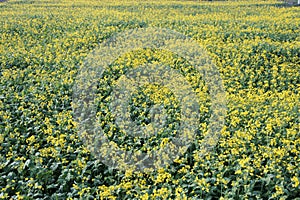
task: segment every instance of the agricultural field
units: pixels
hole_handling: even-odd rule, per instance
[[[0,3],[0,199],[227,199],[300,199],[300,7],[286,5],[280,1],[214,1],[124,0],[120,1],[98,0],[75,1],[67,0],[9,0]],[[81,128],[74,111],[74,95],[79,87],[79,75],[89,63],[86,58],[104,42],[115,35],[131,30],[147,30],[151,27],[185,35],[206,51],[222,80],[226,110],[221,129],[215,130],[214,145],[203,153],[201,148],[206,144],[215,109],[208,81],[191,63],[189,59],[163,49],[147,48],[134,49],[119,55],[97,80],[95,99],[97,121],[111,145],[129,152],[147,152],[165,147],[168,142],[175,138],[179,127],[183,120],[181,100],[176,98],[176,90],[156,84],[145,84],[133,91],[128,104],[130,119],[140,126],[151,124],[151,106],[160,105],[165,109],[167,124],[154,135],[144,137],[123,131],[115,120],[116,115],[110,108],[113,94],[119,79],[131,70],[149,63],[155,64],[160,63],[180,72],[194,93],[194,99],[199,100],[197,127],[186,151],[162,167],[142,171],[129,168],[112,167],[97,155],[103,153],[96,150],[100,144],[94,148],[80,133]],[[171,82],[173,73],[167,73]],[[109,157],[112,162],[115,157]]]

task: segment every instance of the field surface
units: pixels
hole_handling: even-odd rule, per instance
[[[168,1],[160,0],[138,1],[131,0],[121,1],[15,0],[0,2],[0,199],[271,199],[300,199],[300,126],[300,6],[287,6],[277,1]],[[167,125],[154,136],[143,138],[126,134],[115,122],[114,115],[109,108],[114,84],[124,72],[146,63],[162,63],[180,71],[201,101],[197,131],[187,151],[163,168],[146,171],[113,169],[104,163],[89,147],[79,133],[79,123],[75,120],[72,105],[74,88],[79,72],[84,66],[85,58],[104,41],[115,34],[132,29],[150,27],[172,30],[191,38],[208,53],[223,80],[227,109],[224,125],[219,131],[214,148],[204,155],[199,152],[207,136],[212,109],[209,88],[199,73],[189,64],[189,60],[167,51],[148,48],[132,51],[119,56],[110,66],[98,81],[96,99],[98,121],[110,141],[124,150],[145,152],[162,147],[175,136],[180,119],[180,101],[174,97],[174,91],[154,84],[145,84],[133,92],[129,105],[131,119],[140,125],[149,125],[151,106],[158,104],[163,106],[167,113]]]

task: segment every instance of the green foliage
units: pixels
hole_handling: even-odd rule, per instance
[[[117,2],[105,1],[27,1],[13,0],[0,4],[0,175],[0,199],[174,199],[291,199],[299,197],[300,189],[299,181],[300,157],[299,103],[300,73],[300,16],[299,7],[281,7],[276,1],[220,2],[169,1],[148,1],[144,2],[132,1]],[[199,150],[207,129],[210,112],[209,94],[202,79],[191,68],[185,60],[165,52],[146,49],[124,55],[114,62],[104,79],[99,80],[98,111],[100,121],[104,122],[106,132],[117,145],[138,148],[153,148],[176,129],[179,105],[172,93],[154,85],[141,88],[133,95],[131,107],[132,119],[142,123],[149,121],[149,106],[158,103],[168,110],[172,127],[159,137],[141,142],[138,138],[122,137],[122,132],[116,128],[108,105],[113,81],[128,69],[144,62],[161,62],[178,69],[187,77],[203,104],[200,110],[200,126],[196,137],[186,153],[167,168],[145,173],[128,171],[124,172],[109,168],[91,154],[77,134],[77,126],[72,117],[72,88],[76,75],[86,56],[100,43],[115,33],[134,28],[152,26],[173,29],[193,38],[208,51],[216,64],[224,81],[228,102],[228,115],[217,146],[210,154],[203,157],[199,157]],[[163,101],[171,98],[170,102]]]

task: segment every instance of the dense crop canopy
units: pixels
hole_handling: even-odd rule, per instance
[[[299,197],[300,191],[300,43],[300,7],[285,6],[277,1],[155,1],[118,1],[13,0],[0,3],[0,199],[183,199],[291,199]],[[128,135],[118,127],[110,108],[112,90],[120,76],[140,65],[161,63],[178,70],[190,85],[199,101],[199,125],[194,138],[186,152],[164,168],[144,172],[129,170],[124,171],[110,168],[95,156],[78,133],[78,123],[74,119],[72,107],[73,86],[79,71],[84,65],[85,58],[102,42],[113,35],[130,29],[155,27],[171,29],[192,38],[207,51],[222,77],[227,99],[227,114],[215,148],[203,157],[200,150],[206,136],[212,114],[210,93],[204,80],[188,60],[168,51],[153,49],[140,49],[126,53],[113,62],[98,81],[96,99],[98,121],[111,143],[127,151],[139,149],[143,152],[163,147],[176,133],[181,117],[180,112],[181,106],[175,94],[168,88],[154,84],[145,84],[132,93],[129,104],[130,118],[139,124],[147,126],[151,120],[151,107],[157,104],[164,108],[167,117],[163,120],[170,124],[146,139]]]

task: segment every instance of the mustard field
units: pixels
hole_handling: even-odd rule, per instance
[[[8,0],[0,3],[0,199],[198,199],[300,199],[300,6],[287,6],[282,1],[214,1],[124,0],[120,1],[98,0],[75,1],[67,0]],[[168,39],[179,33],[194,42],[178,44],[173,48],[175,52],[143,45],[147,48],[129,49],[135,42],[147,42],[131,35],[122,44],[127,52],[116,55],[116,59],[110,58],[111,53],[94,50],[110,42],[114,49],[113,38],[134,30],[144,30],[150,41],[149,27],[169,32]],[[109,151],[113,146],[123,152],[148,154],[163,149],[181,153],[172,157],[161,153],[160,161],[172,160],[159,167],[143,170],[118,165],[117,155]],[[221,84],[215,84],[214,80],[194,66],[192,60],[176,53],[176,49],[183,48],[182,53],[195,52],[197,45],[205,51],[213,66]],[[102,135],[107,139],[107,143],[97,141],[97,136],[90,134],[92,129],[86,116],[94,116]],[[90,66],[101,67],[98,63],[105,58],[113,60],[98,78]],[[189,142],[187,147],[174,150],[172,144],[185,143],[177,136],[182,129]],[[118,94],[126,93],[122,90],[131,91],[127,104],[119,109]],[[139,75],[149,81],[132,90],[133,79]],[[158,120],[165,122],[157,128],[153,126],[153,107],[158,109]],[[152,72],[165,85],[149,82]],[[82,111],[92,115],[81,115],[75,105],[77,100],[82,103]],[[96,92],[82,100],[78,91]],[[187,101],[196,101],[200,104],[192,108],[182,104]],[[153,39],[151,45],[165,45],[169,42]],[[163,73],[156,74],[158,64],[168,67]],[[141,137],[135,127],[147,127],[141,130],[150,135]],[[87,77],[96,77],[96,87],[85,87],[93,83]],[[183,91],[188,87],[194,95],[189,99]],[[196,121],[189,120],[188,116],[195,111]],[[197,125],[190,132],[186,131],[194,121]],[[95,110],[87,108],[89,102],[94,102]],[[136,70],[144,66],[148,75]],[[123,117],[128,123],[118,121],[116,117]],[[133,166],[137,160],[129,157],[129,161]],[[217,106],[213,104],[217,98],[222,99]],[[226,109],[219,106],[226,101]],[[182,94],[184,98],[177,98],[177,94]],[[130,74],[132,78],[123,79]],[[213,91],[220,92],[214,96]],[[153,34],[153,38],[161,36]],[[219,128],[212,129],[217,124]]]

